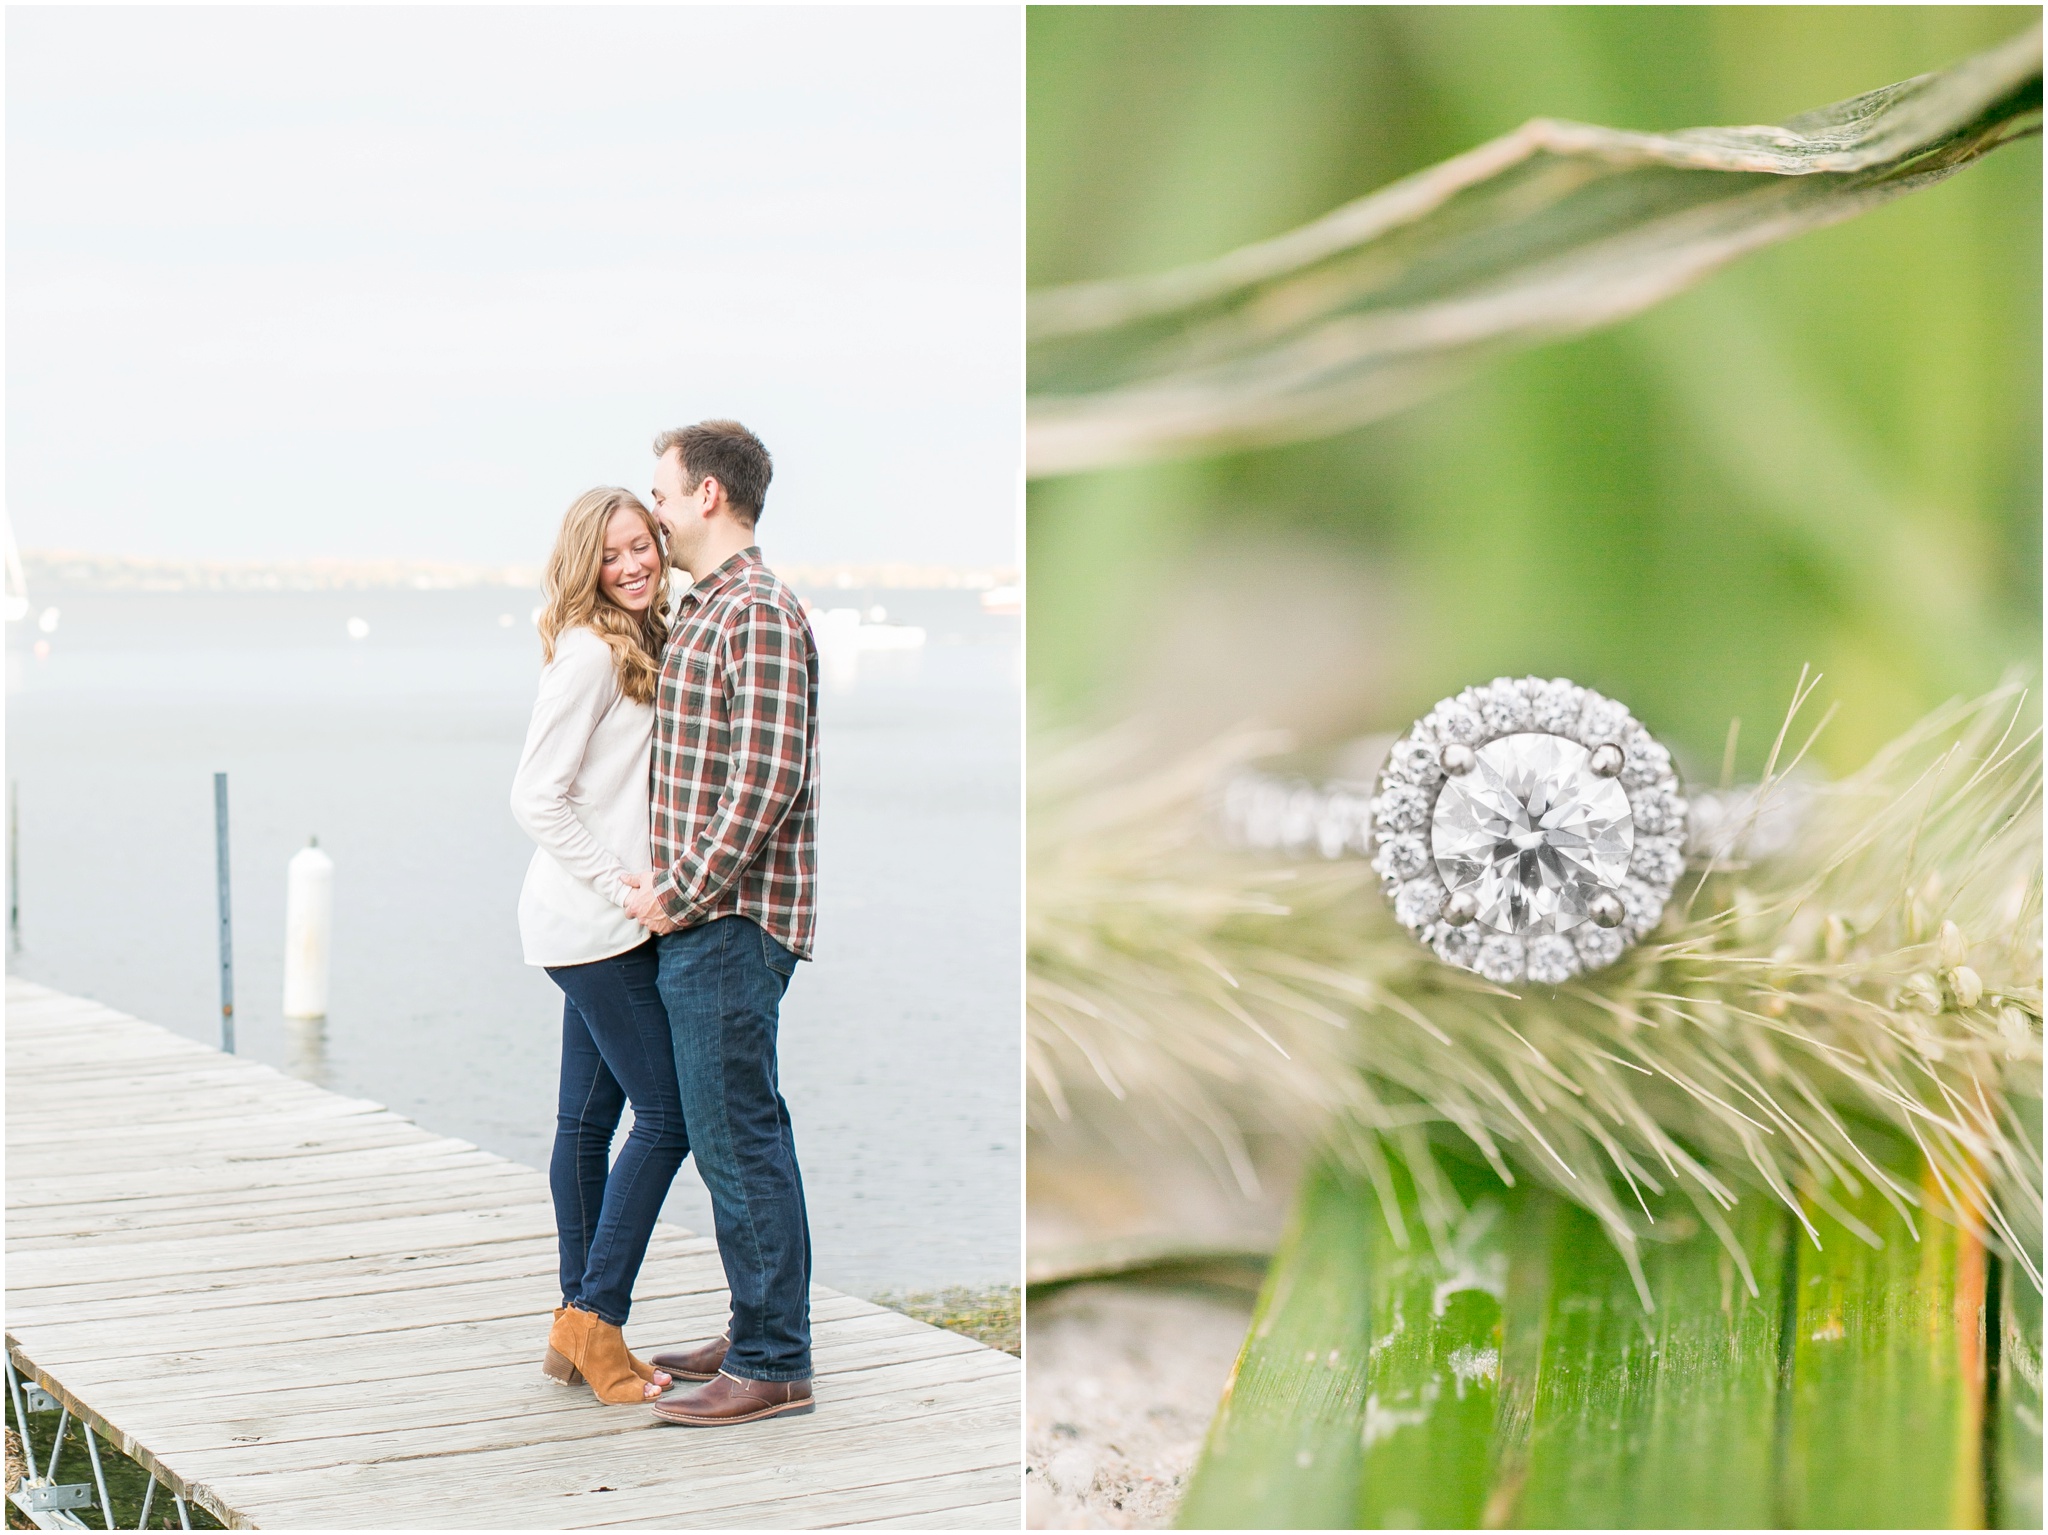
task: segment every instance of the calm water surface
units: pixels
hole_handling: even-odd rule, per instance
[[[229,772],[239,1051],[536,1167],[545,1167],[552,1133],[561,1000],[545,973],[521,964],[514,904],[532,847],[506,808],[540,660],[528,593],[500,589],[252,594],[39,591],[31,595],[60,612],[47,657],[35,658],[33,624],[7,625],[7,774],[19,784],[22,947],[14,971],[212,1042],[218,1039],[211,773]],[[808,1190],[820,1281],[859,1293],[1016,1279],[1020,1269],[1020,656],[1017,618],[983,615],[972,592],[807,592],[820,606],[886,606],[888,621],[927,628],[921,651],[865,653],[829,670],[820,709],[823,792],[818,960],[799,967],[783,1010],[781,1066]],[[322,1024],[283,1020],[280,999],[286,862],[314,834],[336,862],[332,1012]],[[669,1198],[667,1218],[708,1233],[709,1204],[690,1162]]]

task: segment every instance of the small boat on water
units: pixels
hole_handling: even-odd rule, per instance
[[[927,630],[920,626],[892,624],[874,619],[873,614],[883,610],[875,609],[865,616],[859,609],[848,607],[809,611],[809,616],[816,640],[821,650],[885,651],[918,649],[927,642]]]

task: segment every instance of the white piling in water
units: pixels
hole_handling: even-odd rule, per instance
[[[318,846],[316,837],[289,861],[287,879],[283,1014],[288,1018],[310,1019],[323,1018],[327,1013],[330,972],[333,862]]]

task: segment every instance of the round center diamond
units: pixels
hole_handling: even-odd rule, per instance
[[[1592,772],[1588,748],[1561,736],[1532,732],[1507,735],[1477,749],[1473,768],[1444,782],[1433,812],[1430,849],[1443,884],[1453,893],[1469,889],[1478,901],[1477,922],[1499,932],[1521,936],[1565,933],[1586,921],[1588,903],[1603,892],[1619,892],[1627,874],[1635,836],[1630,806],[1621,782]]]

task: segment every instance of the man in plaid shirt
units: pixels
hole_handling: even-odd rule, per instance
[[[630,913],[660,935],[658,984],[670,1018],[685,1126],[712,1203],[717,1240],[732,1298],[726,1337],[654,1359],[655,1367],[705,1384],[654,1404],[665,1421],[714,1426],[810,1409],[809,1232],[789,1115],[776,1078],[778,1006],[798,961],[811,956],[815,913],[818,658],[799,600],[763,563],[753,536],[773,467],[765,446],[736,421],[709,421],[664,434],[656,443],[655,509],[668,529],[670,562],[698,575],[676,614],[658,682],[651,762],[650,835],[654,875],[633,896]]]

